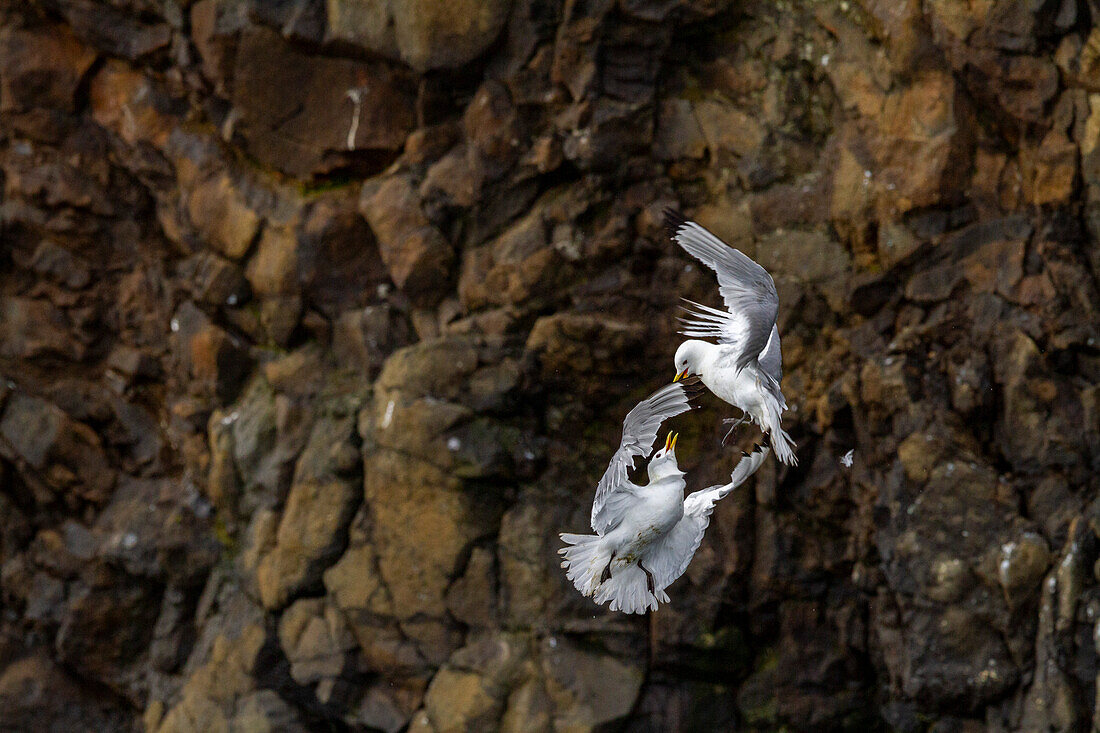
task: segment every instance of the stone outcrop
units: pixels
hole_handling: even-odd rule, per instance
[[[1099,726],[1097,629],[1100,606],[1100,42],[1096,3],[1079,1],[757,0],[279,0],[0,0],[0,719],[3,730],[294,731],[900,730],[981,731],[1082,730]],[[679,297],[717,304],[713,275],[666,240],[664,208],[678,207],[769,268],[780,292],[788,430],[798,444],[798,468],[767,464],[748,486],[719,504],[705,542],[662,610],[648,619],[612,614],[575,593],[558,566],[558,532],[584,530],[594,489],[629,407],[672,376]],[[703,396],[702,409],[676,419],[691,489],[721,481],[738,455],[720,445],[725,407]]]

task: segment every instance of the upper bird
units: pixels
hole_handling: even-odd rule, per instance
[[[591,523],[596,535],[561,534],[568,546],[559,550],[569,578],[580,592],[601,604],[610,601],[610,609],[640,614],[670,600],[665,589],[683,573],[700,544],[715,502],[722,498],[754,472],[766,457],[767,448],[759,448],[738,463],[728,484],[693,493],[684,500],[685,474],[678,467],[675,451],[677,435],[668,433],[664,447],[653,455],[648,468],[649,484],[639,487],[626,476],[636,457],[648,454],[662,421],[690,409],[689,396],[682,382],[663,387],[630,411],[625,419],[622,441],[599,483],[592,509]]]
[[[683,335],[717,339],[717,344],[694,339],[683,342],[677,350],[674,359],[677,381],[691,374],[699,375],[704,385],[718,397],[742,410],[744,414],[739,420],[728,419],[734,424],[730,431],[746,419],[754,420],[768,436],[777,458],[786,464],[795,465],[794,443],[781,426],[782,413],[787,407],[780,385],[782,370],[779,332],[777,327],[778,295],[772,278],[765,269],[738,250],[729,246],[702,226],[686,219],[677,211],[667,210],[666,221],[672,238],[686,251],[715,272],[727,312],[687,300],[695,308],[684,320]]]

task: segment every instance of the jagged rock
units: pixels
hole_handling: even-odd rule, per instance
[[[285,611],[280,620],[279,629],[280,642],[291,664],[291,675],[300,685],[311,685],[319,683],[329,689],[317,691],[322,702],[328,702],[332,684],[352,662],[351,654],[355,646],[354,638],[344,622],[337,609],[318,599],[303,599],[296,602]]]
[[[259,27],[244,29],[236,48],[230,80],[225,83],[232,102],[241,115],[234,129],[251,153],[266,164],[294,176],[309,177],[363,161],[374,173],[395,157],[414,124],[412,100],[406,82],[386,65],[304,54],[273,31]]]
[[[294,478],[276,536],[276,545],[260,562],[256,573],[261,600],[267,608],[280,608],[292,595],[320,585],[323,569],[338,557],[345,539],[346,528],[355,510],[359,493],[358,483],[346,479],[347,468],[341,458],[341,449],[350,440],[353,424],[350,418],[318,420],[296,466]]]
[[[10,297],[0,302],[0,355],[10,358],[32,358],[44,356],[54,356],[76,361],[82,359],[85,353],[85,346],[73,338],[70,326],[63,313],[47,301]]]
[[[116,479],[116,473],[109,465],[100,440],[91,428],[72,419],[55,405],[22,392],[16,392],[7,400],[0,422],[0,434],[7,444],[1,449],[8,460],[19,462],[37,473],[59,494],[71,493],[94,502],[102,502],[108,497]]]
[[[260,229],[261,217],[246,203],[239,189],[229,175],[221,174],[202,181],[191,191],[188,200],[188,210],[192,224],[205,236],[209,244],[230,259],[239,260],[249,251]]]
[[[62,730],[89,726],[104,730],[126,730],[136,727],[132,712],[124,711],[110,704],[108,700],[82,686],[43,652],[37,652],[8,663],[0,674],[0,700],[5,712],[5,725],[15,729],[42,728],[46,730]]]
[[[333,5],[330,9],[328,32],[330,38],[358,45],[377,53],[400,59],[419,71],[460,67],[478,57],[496,38],[507,21],[511,0],[491,0],[487,2],[471,2],[464,0],[445,8],[427,0],[396,2],[392,0],[351,0]]]
[[[72,112],[76,103],[75,97],[79,85],[97,57],[95,51],[81,43],[68,28],[61,26],[41,26],[34,28],[20,28],[13,25],[5,25],[0,35],[0,112],[7,113],[24,111],[36,107],[43,107]]]
[[[394,284],[418,302],[427,305],[439,300],[432,289],[435,284],[447,279],[453,251],[440,232],[430,224],[420,207],[419,199],[409,179],[402,175],[394,175],[364,186],[360,203],[360,210],[369,223],[378,241],[382,259]]]

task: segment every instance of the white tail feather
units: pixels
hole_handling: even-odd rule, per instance
[[[658,609],[658,598],[649,592],[646,573],[634,563],[612,572],[611,577],[600,585],[593,599],[596,603],[601,604],[610,601],[609,610],[631,614],[635,613],[639,614]],[[666,603],[669,599],[662,589],[658,591]]]
[[[557,550],[565,559],[560,565],[567,570],[567,577],[583,595],[590,596],[599,588],[601,577],[611,558],[611,550],[603,548],[602,537],[595,535],[580,535],[563,533],[559,537],[570,546]]]

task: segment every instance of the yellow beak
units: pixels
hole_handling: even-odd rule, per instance
[[[687,377],[689,372],[688,368],[684,368],[686,369],[676,375],[673,380],[673,384]]]
[[[666,452],[674,449],[676,442],[678,438],[678,434],[672,431],[670,431],[666,436],[666,440],[664,448]]]
[[[678,433],[674,433],[672,438],[670,446],[670,450],[674,450],[678,439]]]

